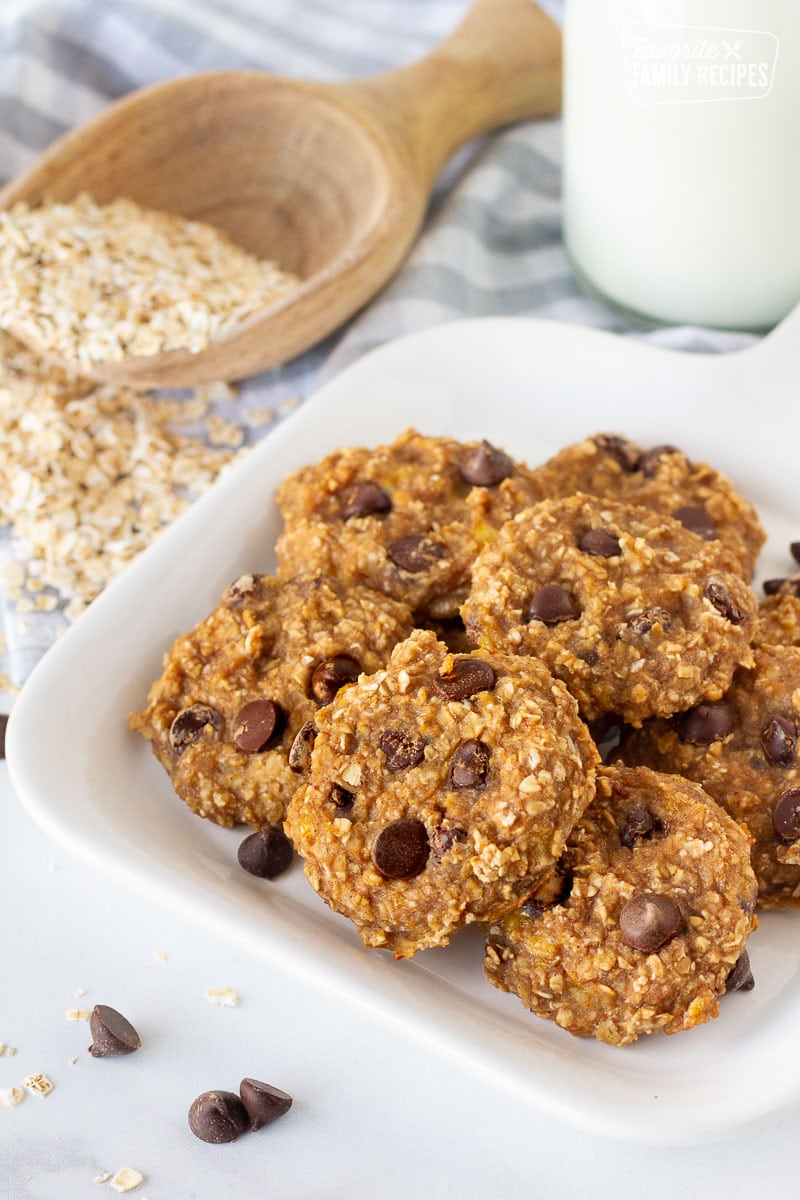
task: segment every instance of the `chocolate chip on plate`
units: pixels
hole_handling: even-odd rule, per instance
[[[372,481],[361,481],[350,487],[345,495],[342,510],[343,519],[359,518],[369,515],[388,512],[392,509],[392,501],[388,491]]]
[[[680,741],[686,744],[697,745],[707,745],[722,740],[733,731],[733,710],[727,702],[721,701],[716,703],[703,703],[674,718]]]
[[[638,841],[650,839],[656,833],[661,831],[662,827],[661,821],[648,809],[640,807],[630,810],[625,816],[620,831],[620,840],[623,846],[632,849]]]
[[[430,848],[425,825],[417,818],[402,818],[390,822],[380,830],[373,844],[372,851],[372,860],[378,871],[386,878],[396,880],[413,878],[425,869]]]
[[[525,614],[528,621],[539,620],[548,625],[552,625],[569,620],[577,619],[580,614],[572,598],[560,585],[548,584],[540,588],[530,600]]]
[[[453,660],[449,670],[439,673],[433,677],[433,687],[438,694],[446,699],[456,701],[463,700],[479,692],[493,689],[497,678],[492,667],[481,660],[469,657],[460,657]]]
[[[790,551],[793,557],[798,564],[800,564],[800,541],[795,541],[790,544]]]
[[[514,465],[511,459],[484,439],[478,447],[465,453],[460,462],[459,468],[461,476],[466,483],[475,486],[493,487],[512,475],[514,470]]]
[[[129,1021],[114,1008],[104,1005],[96,1005],[91,1013],[89,1025],[93,1040],[88,1052],[94,1057],[102,1057],[126,1055],[134,1052],[142,1045],[139,1034]]]
[[[794,788],[786,791],[780,796],[773,811],[773,825],[777,834],[784,842],[791,842],[800,838],[800,788]]]
[[[610,456],[627,472],[631,473],[637,470],[641,455],[641,450],[636,444],[625,438],[618,435],[598,435],[593,440],[598,449]]]
[[[450,781],[453,788],[459,790],[470,788],[482,789],[486,784],[491,756],[491,749],[487,744],[477,739],[469,739],[460,745],[453,756],[450,769]]]
[[[673,518],[679,522],[687,531],[694,533],[705,540],[714,540],[717,536],[716,527],[705,509],[701,506],[693,506],[689,505],[680,507],[672,513]]]
[[[343,654],[334,656],[319,662],[312,672],[309,687],[311,697],[321,705],[329,705],[343,685],[355,682],[361,670],[360,663],[352,656]]]
[[[727,977],[725,988],[726,993],[737,991],[750,991],[755,987],[755,981],[752,973],[748,951],[744,950]]]
[[[782,716],[774,716],[761,732],[761,743],[765,756],[772,765],[784,767],[788,767],[794,765],[798,732],[798,728],[796,723],[793,719]]]
[[[422,762],[426,743],[424,739],[418,735],[399,729],[389,729],[382,733],[378,744],[385,757],[385,763],[387,770],[394,772],[405,770],[415,766]]]
[[[284,872],[292,862],[293,852],[291,843],[281,829],[275,826],[267,826],[244,838],[238,848],[237,855],[240,866],[250,874],[259,878],[272,879]]]
[[[670,897],[652,893],[639,893],[631,898],[622,908],[619,919],[619,925],[623,942],[632,948],[649,954],[658,951],[678,934],[684,925],[680,908]]]
[[[175,717],[170,727],[169,736],[170,745],[175,752],[180,754],[189,746],[199,740],[208,726],[216,732],[221,728],[221,719],[216,710],[205,704],[194,704],[180,711]]]
[[[265,750],[274,736],[283,727],[284,715],[280,705],[270,699],[258,699],[249,702],[242,707],[234,720],[233,740],[238,749],[250,754]]]
[[[646,478],[652,478],[657,474],[661,459],[666,455],[680,453],[677,447],[667,444],[656,446],[643,454],[640,459],[638,464],[638,468]]]
[[[410,573],[420,573],[430,569],[435,563],[444,557],[444,550],[440,545],[428,537],[420,535],[409,535],[391,542],[386,548],[387,555],[396,566]]]
[[[579,542],[579,549],[593,556],[610,558],[621,554],[621,546],[618,538],[610,532],[601,528],[590,530],[582,536]]]
[[[288,753],[288,766],[294,773],[303,773],[308,768],[315,739],[317,735],[317,729],[312,721],[306,721],[296,734]]]
[[[293,1102],[292,1097],[276,1087],[251,1078],[244,1078],[240,1085],[240,1096],[248,1117],[250,1131],[256,1131],[266,1125],[270,1124],[289,1111]]]
[[[705,594],[716,610],[733,625],[739,625],[747,621],[747,614],[730,596],[726,589],[719,582],[711,581],[706,585]]]
[[[188,1114],[188,1122],[191,1130],[198,1138],[208,1143],[217,1144],[232,1142],[248,1129],[250,1121],[244,1105],[240,1097],[232,1092],[219,1090],[204,1092],[193,1101]]]

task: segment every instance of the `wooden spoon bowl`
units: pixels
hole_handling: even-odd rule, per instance
[[[94,366],[90,375],[101,382],[138,387],[189,386],[220,379],[238,379],[286,361],[328,335],[379,290],[403,260],[422,222],[433,181],[453,149],[478,133],[520,118],[555,113],[560,105],[560,34],[551,21],[529,0],[476,0],[460,26],[439,48],[415,65],[348,85],[316,85],[251,71],[213,71],[150,86],[114,103],[93,120],[58,140],[31,169],[0,192],[0,206],[67,201],[86,191],[100,204],[125,195],[144,207],[172,212],[215,225],[248,251],[300,276],[301,286],[215,339],[201,352],[176,351]],[[45,357],[55,357],[26,333],[23,338]]]

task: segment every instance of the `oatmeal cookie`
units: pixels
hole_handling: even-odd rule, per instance
[[[660,514],[673,517],[706,540],[718,539],[739,559],[747,579],[751,574],[759,551],[766,538],[754,508],[738,494],[728,478],[708,465],[694,463],[673,446],[658,446],[648,451],[620,435],[601,434],[564,449],[534,473],[542,498],[556,498],[580,492],[651,508]]]
[[[350,918],[366,946],[387,947],[398,957],[409,957],[422,948],[444,945],[462,925],[492,918],[514,909],[561,854],[567,834],[594,794],[597,753],[571,696],[538,661],[482,652],[455,657],[430,631],[417,631],[395,649],[386,669],[362,679],[319,714],[307,786],[289,804],[286,829],[302,856],[311,885],[332,908]]]
[[[544,501],[507,522],[494,542],[482,551],[474,566],[472,591],[462,610],[468,634],[478,644],[492,651],[540,656],[553,673],[567,684],[588,721],[613,712],[635,726],[651,715],[670,715],[704,699],[719,699],[729,685],[736,666],[753,663],[749,642],[757,608],[756,598],[742,578],[735,558],[718,542],[707,543],[674,520],[643,508],[579,494],[559,500]]]
[[[643,764],[658,770],[675,772],[698,783],[738,821],[747,827],[754,840],[751,856],[759,887],[759,903],[762,908],[800,907],[800,753],[797,746],[800,733],[800,648],[765,644],[756,650],[754,670],[736,672],[734,683],[721,702],[699,707],[672,721],[651,722],[625,740],[619,752],[623,762]]]
[[[694,783],[641,768],[604,767],[599,771],[597,796],[569,838],[558,885],[548,895],[538,895],[489,930],[485,962],[486,976],[495,987],[515,993],[534,1014],[551,1019],[574,1036],[592,1036],[613,1045],[626,1045],[645,1034],[684,1030],[718,1016],[718,997],[727,990],[751,986],[744,944],[753,928],[756,885],[749,859],[747,836],[739,826]]]
[[[471,565],[476,555],[508,518],[540,497],[531,485],[531,471],[487,443],[462,443],[452,439],[425,437],[410,429],[389,446],[343,449],[287,477],[278,489],[277,500],[287,526],[278,541],[279,576],[287,579],[301,570],[320,570],[351,584],[366,584],[432,617],[454,617],[468,590]]]
[[[393,646],[407,636],[413,625],[408,608],[365,588],[346,589],[340,582],[320,576],[306,576],[286,583],[261,575],[244,575],[227,589],[219,606],[192,631],[179,638],[164,657],[163,674],[151,687],[145,710],[131,715],[131,727],[143,735],[168,773],[178,794],[195,813],[227,827],[241,821],[257,827],[283,820],[286,805],[302,779],[296,768],[302,738],[292,760],[289,755],[298,731],[330,702],[340,687],[386,664]]]
[[[754,638],[755,644],[776,644],[800,647],[800,572],[786,578],[769,580],[764,585],[767,596],[760,606],[758,620]]]

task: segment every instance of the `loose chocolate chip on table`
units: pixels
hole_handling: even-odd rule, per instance
[[[210,706],[202,704],[195,704],[184,709],[177,714],[170,727],[169,739],[172,749],[177,753],[182,753],[186,748],[200,739],[208,725],[217,732],[221,726],[221,720],[219,714]]]
[[[345,685],[356,681],[361,670],[360,663],[350,655],[338,655],[322,661],[314,669],[311,676],[309,688],[311,696],[321,705],[326,705],[332,702],[338,691]]]
[[[349,817],[355,802],[355,795],[337,783],[333,783],[330,788],[328,795],[328,800],[334,804],[335,814],[338,817]]]
[[[773,812],[773,825],[776,832],[782,840],[789,842],[797,840],[800,836],[800,787],[785,792],[779,797]]]
[[[722,701],[715,703],[703,703],[674,718],[680,742],[693,745],[706,745],[722,740],[733,731],[733,711],[727,702]]]
[[[293,855],[292,845],[282,830],[274,826],[268,826],[247,836],[240,844],[237,854],[239,864],[245,871],[259,878],[274,879],[290,866]]]
[[[465,699],[479,692],[493,689],[497,678],[492,667],[481,660],[467,657],[453,659],[451,668],[444,673],[439,673],[433,677],[433,687],[438,694],[446,699],[456,701]]]
[[[734,602],[725,588],[716,581],[711,581],[706,585],[705,594],[716,610],[733,625],[739,625],[747,620],[747,614],[739,605]]]
[[[666,444],[654,447],[642,455],[638,464],[638,468],[646,478],[653,478],[657,473],[660,462],[662,457],[669,454],[680,453],[677,447]]]
[[[596,528],[589,531],[582,536],[579,542],[579,549],[593,556],[604,557],[614,557],[621,554],[621,546],[618,538],[608,531],[601,528]]]
[[[794,765],[798,730],[797,724],[793,719],[782,716],[776,716],[770,720],[763,730],[761,736],[761,743],[765,756],[770,763],[777,766],[788,767]]]
[[[641,456],[641,449],[626,438],[616,435],[599,435],[593,439],[597,448],[612,457],[626,472],[632,473],[637,469]]]
[[[800,541],[795,541],[790,544],[790,551],[793,557],[798,564],[800,564]]]
[[[268,744],[282,727],[284,719],[283,709],[271,699],[260,699],[251,701],[244,705],[235,718],[233,736],[233,740],[238,749],[250,754],[259,752],[267,748]]]
[[[6,732],[8,721],[8,714],[0,714],[0,759],[5,759],[5,748]]]
[[[93,1057],[101,1057],[127,1055],[137,1050],[141,1045],[141,1040],[136,1030],[127,1019],[114,1008],[104,1005],[95,1005],[90,1017],[90,1030],[94,1041],[88,1050]]]
[[[660,624],[663,629],[667,629],[671,622],[671,614],[665,609],[657,606],[653,606],[640,612],[632,614],[627,621],[628,626],[635,635],[642,636],[650,632],[656,624]]]
[[[672,513],[673,518],[679,522],[686,530],[696,534],[705,540],[714,540],[717,536],[716,528],[705,509],[700,506],[682,506]]]
[[[659,818],[655,817],[653,813],[641,807],[629,811],[624,817],[620,832],[620,840],[623,846],[632,849],[638,841],[650,839],[654,834],[662,830],[662,824]]]
[[[386,768],[390,771],[395,772],[408,769],[419,764],[424,759],[425,740],[419,736],[402,730],[390,729],[383,732],[379,741],[379,745],[386,758]]]
[[[373,514],[387,512],[392,509],[392,501],[388,492],[377,484],[371,481],[363,481],[355,484],[346,491],[342,508],[343,519],[358,518]]]
[[[196,1098],[189,1109],[188,1122],[191,1130],[198,1138],[208,1143],[217,1144],[232,1142],[248,1129],[250,1121],[244,1105],[239,1096],[231,1092],[219,1090],[205,1092]]]
[[[430,850],[428,838],[424,824],[416,818],[402,818],[393,821],[383,827],[375,839],[372,849],[372,859],[375,866],[384,877],[390,879],[409,879],[421,873],[425,868]]]
[[[450,781],[453,788],[459,790],[467,788],[483,788],[486,784],[492,749],[485,743],[476,739],[469,739],[460,745],[453,756],[450,769]]]
[[[580,614],[572,598],[561,586],[554,584],[547,584],[540,588],[530,600],[525,614],[528,621],[539,620],[548,625],[556,624],[564,621],[577,619]]]
[[[250,1078],[244,1078],[240,1085],[240,1096],[250,1122],[249,1127],[251,1131],[256,1131],[262,1127],[271,1123],[286,1113],[291,1108],[293,1101],[291,1096],[272,1085]]]
[[[623,941],[632,948],[649,954],[658,951],[676,936],[683,928],[683,918],[678,906],[670,897],[652,893],[639,893],[626,903],[620,912],[619,925]]]
[[[468,838],[467,830],[444,821],[431,834],[431,848],[435,857],[439,859],[455,845],[466,842]]]
[[[737,991],[749,991],[754,988],[755,983],[750,964],[749,955],[745,949],[741,955],[727,977],[725,988],[726,993]]]
[[[459,467],[460,473],[464,481],[474,486],[494,487],[513,474],[514,468],[512,460],[505,454],[491,445],[488,441],[483,440],[478,447],[465,453],[461,460]]]
[[[395,565],[410,573],[420,573],[429,569],[438,561],[444,557],[444,551],[442,547],[428,537],[420,535],[409,535],[392,542],[386,547],[387,555]]]
[[[293,741],[288,754],[288,766],[294,773],[303,773],[308,768],[315,739],[317,735],[317,729],[312,721],[307,721],[300,728]]]

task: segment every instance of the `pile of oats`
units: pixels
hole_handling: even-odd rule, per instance
[[[23,202],[0,214],[0,327],[86,372],[95,364],[117,362],[127,357],[148,357],[173,349],[201,352],[214,337],[296,288],[300,281],[271,262],[255,259],[210,225],[171,214],[143,209],[124,197],[99,206],[85,193],[70,203],[52,204],[31,210]]]

